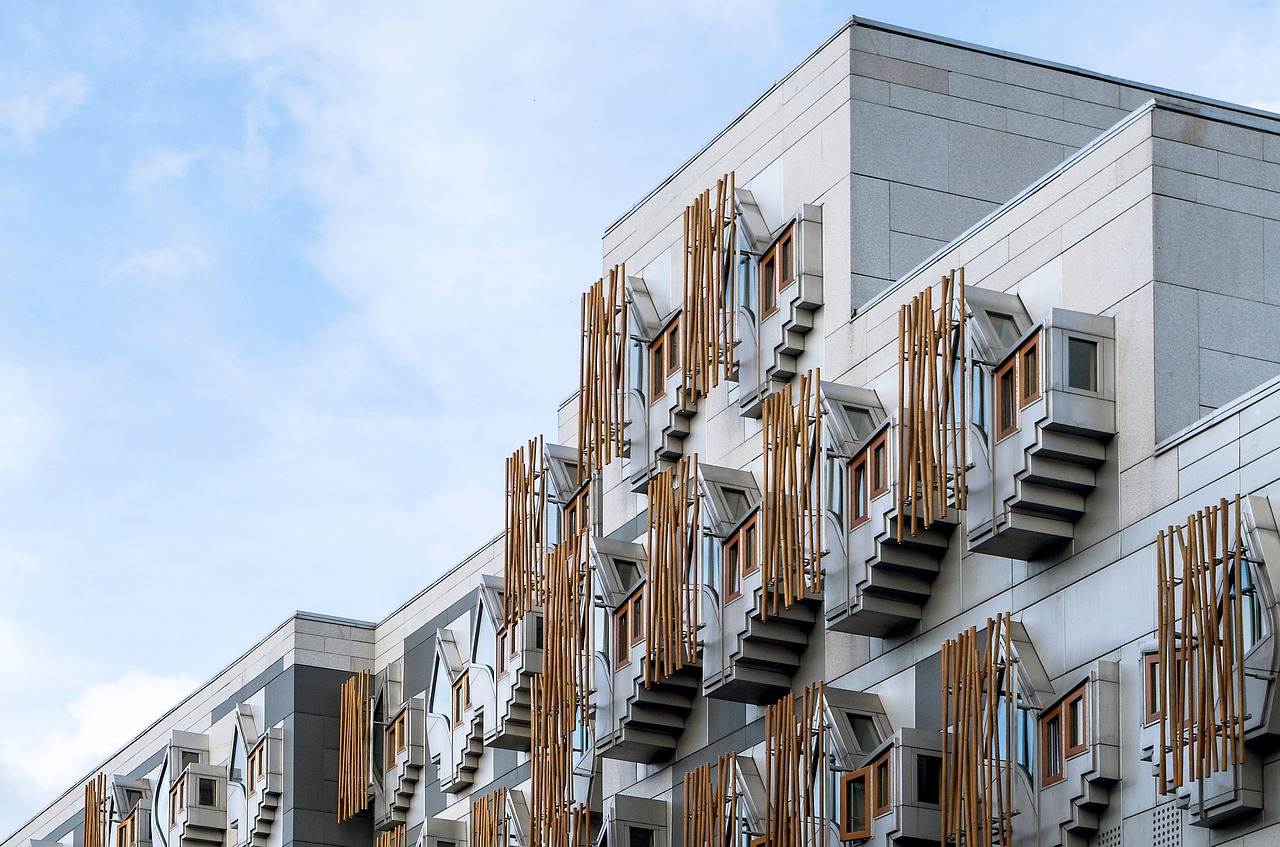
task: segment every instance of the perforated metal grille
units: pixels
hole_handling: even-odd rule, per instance
[[[1102,831],[1097,835],[1095,842],[1096,847],[1122,847],[1122,830],[1120,826],[1116,826]]]
[[[1170,802],[1155,809],[1153,813],[1153,836],[1152,843],[1153,847],[1181,847],[1182,843],[1183,813]]]

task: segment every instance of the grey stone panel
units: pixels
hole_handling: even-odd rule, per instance
[[[1263,280],[1264,300],[1269,303],[1280,303],[1280,222],[1272,220],[1265,220],[1263,226],[1264,239],[1263,262]]]
[[[1278,352],[1275,337],[1280,326],[1280,306],[1202,291],[1199,296],[1199,344],[1204,349],[1254,358],[1272,359],[1270,355],[1259,355],[1269,349]]]
[[[1264,134],[1246,127],[1203,118],[1180,111],[1159,108],[1153,114],[1153,135],[1191,145],[1220,150],[1256,159],[1264,159]]]
[[[1195,376],[1199,367],[1198,355],[1199,321],[1197,291],[1156,282],[1154,289],[1155,406],[1156,440],[1161,440],[1195,421],[1199,416],[1199,384]]]
[[[1070,152],[1061,144],[1004,133],[968,125],[952,124],[947,138],[948,154],[949,190],[956,193],[997,203],[1006,202],[1029,184],[1061,163]],[[1009,132],[1017,132],[1017,126],[1012,114],[1009,121]]]
[[[295,746],[291,766],[284,771],[292,781],[291,790],[286,793],[286,808],[300,808],[336,813],[336,794],[331,797],[326,796],[325,789],[326,776],[336,776],[336,767],[331,775],[326,769],[327,727],[329,719],[318,715],[298,714],[285,723],[289,738],[303,739],[305,743]],[[334,765],[338,751],[334,750]]]
[[[916,692],[915,713],[915,729],[941,732],[942,726],[941,701],[938,694],[942,689],[941,664],[941,653],[937,652],[918,662],[915,667],[915,688]]]
[[[851,104],[851,129],[852,163],[853,173],[944,190],[948,189],[948,149],[947,144],[948,122],[941,119],[873,104],[856,102]]]
[[[919,236],[943,242],[949,241],[980,220],[996,207],[994,203],[943,192],[895,183],[890,185],[889,224],[891,231]]]
[[[1023,112],[1059,118],[1063,115],[1062,96],[1045,91],[1007,84],[984,78],[952,73],[950,83],[950,93],[956,96],[994,104]]]
[[[1161,166],[1209,177],[1218,177],[1218,155],[1217,151],[1196,145],[1187,144],[1155,136],[1152,140],[1153,162]]]
[[[1186,287],[1257,300],[1263,300],[1263,219],[1254,216],[1165,197],[1157,197],[1155,207],[1155,276],[1157,280]]]
[[[888,232],[885,222],[889,218],[890,200],[890,182],[855,175],[852,179],[851,253],[852,267],[856,272],[887,279],[890,269],[890,258]],[[854,298],[853,308],[865,301]]]
[[[854,272],[851,276],[852,305],[853,307],[851,311],[855,311],[890,285],[892,281],[889,277],[873,276]]]
[[[1073,98],[1063,99],[1063,119],[1075,123],[1093,127],[1100,131],[1113,125],[1123,117],[1125,112],[1115,106]]]
[[[1254,358],[1202,349],[1200,353],[1200,384],[1199,401],[1201,405],[1217,408],[1222,406],[1280,374],[1280,354],[1276,340],[1272,340],[1259,351],[1268,353],[1275,358]]]
[[[931,239],[905,233],[891,232],[890,237],[891,267],[890,265],[891,276],[896,279],[904,275],[922,261],[944,246],[948,242],[938,239]]]
[[[1006,126],[1007,110],[1002,107],[976,101],[967,100],[930,91],[899,85],[891,85],[889,91],[889,103],[896,108],[1003,131]]]
[[[852,69],[854,74],[945,94],[948,89],[948,78],[949,74],[946,70],[880,55],[854,50],[852,54]]]
[[[479,588],[467,593],[404,639],[403,644],[403,693],[408,697],[429,689],[433,667],[435,647],[435,636],[438,629],[456,619],[474,606],[478,600]]]
[[[210,716],[210,724],[216,723],[220,718],[234,710],[238,703],[243,702],[265,686],[283,671],[283,658],[278,659],[212,710]],[[281,718],[277,718],[275,722],[268,719],[268,727]]]
[[[905,60],[996,80],[1004,80],[1009,60],[989,53],[926,39],[913,38],[905,35],[865,27],[855,26],[852,41],[854,48],[862,51],[892,55]]]

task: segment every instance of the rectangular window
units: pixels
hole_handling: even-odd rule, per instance
[[[1063,712],[1065,717],[1064,730],[1064,757],[1070,757],[1085,751],[1087,747],[1087,736],[1085,694],[1086,688],[1082,686],[1066,698],[1063,704]]]
[[[248,795],[256,793],[258,783],[264,779],[266,774],[266,740],[264,737],[248,756],[247,762]]]
[[[1042,785],[1049,785],[1061,780],[1063,776],[1062,726],[1060,706],[1055,708],[1041,718],[1042,776]]]
[[[840,780],[840,815],[839,819],[840,839],[846,841],[871,837],[871,827],[872,815],[870,805],[871,794],[869,785],[871,777],[869,768],[863,768],[843,775]]]
[[[887,439],[888,433],[886,429],[871,445],[871,489],[869,495],[872,500],[888,491],[887,455]]]
[[[117,831],[116,843],[118,847],[133,847],[136,843],[135,831],[136,819],[136,812],[132,812],[127,818],[119,824]]]
[[[656,400],[665,394],[666,374],[665,364],[666,360],[664,343],[665,337],[660,334],[652,343],[650,353],[650,401]]]
[[[177,820],[178,816],[185,808],[185,782],[186,778],[185,775],[178,779],[170,789],[169,796],[169,816],[171,828],[177,825]]]
[[[890,811],[892,802],[891,761],[891,752],[886,752],[873,764],[874,800],[874,807],[873,814],[878,817]]]
[[[197,787],[198,791],[198,805],[205,807],[212,807],[216,805],[216,785],[214,779],[204,778],[199,778]]]
[[[777,259],[771,250],[765,257],[762,264],[761,303],[761,318],[767,317],[777,310]]]
[[[470,699],[468,674],[464,671],[453,684],[452,695],[453,725],[457,727],[462,726],[466,710],[471,706]]]
[[[837,455],[828,452],[825,459],[826,511],[831,515],[838,527],[843,527],[845,502],[843,460]]]
[[[618,669],[629,664],[630,660],[630,605],[624,602],[615,613],[615,664]]]
[[[1014,366],[1017,360],[1011,360],[998,371],[996,375],[998,415],[997,440],[1015,432],[1018,426],[1017,413],[1018,406],[1016,399],[1016,372]]]
[[[790,285],[795,279],[793,253],[793,230],[789,228],[779,241],[778,248],[780,268],[780,276],[778,285],[779,291]]]
[[[736,533],[726,545],[724,561],[725,565],[725,582],[726,600],[736,599],[741,593],[741,556],[742,544]]]
[[[673,375],[679,368],[680,356],[680,322],[678,317],[665,332],[666,360],[665,376]]]
[[[1024,407],[1040,397],[1040,371],[1038,349],[1038,335],[1033,337],[1023,347],[1019,353],[1020,371],[1019,375],[1020,385],[1020,408]]]
[[[750,574],[754,572],[759,565],[759,549],[757,539],[757,531],[756,518],[754,514],[744,525],[741,531],[743,543],[743,574]]]
[[[629,847],[655,847],[654,831],[650,829],[631,826],[629,826],[629,839],[628,841]]]
[[[407,748],[407,709],[396,716],[386,730],[386,770],[394,767],[399,753]],[[459,724],[458,716],[455,712],[455,725]]]
[[[1067,385],[1071,388],[1094,392],[1098,391],[1097,374],[1098,346],[1096,342],[1075,338],[1068,338],[1067,363]]]
[[[852,509],[851,526],[859,525],[866,521],[868,515],[867,496],[868,492],[867,481],[867,458],[864,454],[852,464],[851,505]]]
[[[1161,709],[1159,701],[1159,678],[1160,666],[1158,653],[1150,653],[1143,656],[1144,680],[1144,725],[1149,725],[1159,720],[1161,716]]]
[[[630,616],[632,631],[631,644],[637,644],[645,640],[645,621],[643,607],[643,591],[641,590],[634,595],[630,602],[631,609]]]
[[[773,313],[778,307],[780,299],[779,294],[793,282],[796,276],[794,252],[794,226],[788,226],[761,258],[761,306],[760,315],[762,319]]]
[[[916,759],[917,766],[916,771],[916,797],[918,802],[924,804],[940,804],[942,761],[941,757],[930,755],[918,755]]]

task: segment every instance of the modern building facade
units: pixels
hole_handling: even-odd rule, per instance
[[[495,539],[379,624],[299,614],[282,625],[3,843],[5,847],[440,847],[920,845],[1255,845],[1280,843],[1280,654],[1276,637],[1280,530],[1269,494],[1280,487],[1280,117],[854,18],[604,234],[604,277],[584,295],[580,391],[561,407],[559,432],[524,444],[508,461],[506,525]]]

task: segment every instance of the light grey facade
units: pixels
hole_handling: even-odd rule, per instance
[[[626,266],[628,382],[620,388],[626,450],[578,485],[579,397],[566,401],[544,462],[549,525],[588,527],[590,705],[572,739],[563,802],[585,810],[574,844],[685,846],[687,780],[734,752],[732,844],[792,847],[769,828],[780,812],[766,707],[819,681],[824,744],[810,789],[830,799],[810,831],[837,845],[854,818],[846,788],[867,772],[865,827],[848,844],[942,844],[948,776],[943,740],[956,732],[944,705],[944,643],[1007,613],[1009,641],[1000,655],[1019,692],[997,734],[1010,740],[1010,756],[988,764],[1010,790],[1000,801],[1009,843],[1047,845],[1280,844],[1280,712],[1276,593],[1280,559],[1280,367],[1280,117],[854,19],[604,233],[604,267]],[[538,692],[548,665],[548,612],[540,607],[511,617],[501,535],[379,624],[297,615],[105,763],[114,820],[140,810],[136,832],[109,825],[113,847],[285,847],[303,845],[456,847],[471,840],[475,800],[501,795],[509,845],[538,844]],[[1162,794],[1158,782],[1163,704],[1153,699],[1152,657],[1161,649],[1157,533],[1236,496],[1248,572],[1240,646],[1240,754]],[[967,296],[962,385],[965,502],[928,526],[903,535],[900,309],[961,267]],[[765,568],[756,566],[767,496],[764,405],[814,373],[824,433],[816,449],[821,581],[771,610]],[[730,376],[691,404],[679,392],[681,364],[656,355],[685,310],[684,208],[731,171],[736,242]],[[678,671],[645,680],[656,634],[638,628],[651,576],[649,480],[695,455],[698,522],[688,579],[697,649]],[[338,822],[345,680],[370,671],[367,811]],[[84,847],[83,789],[77,785],[3,844]],[[765,296],[766,267],[775,257],[789,281]],[[548,548],[570,535],[548,530]]]

